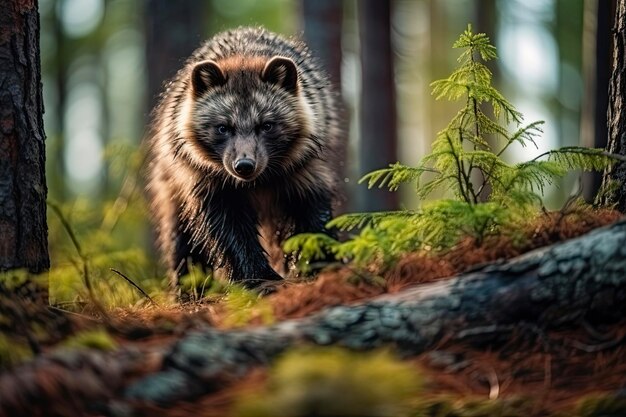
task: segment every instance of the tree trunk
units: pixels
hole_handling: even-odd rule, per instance
[[[47,244],[45,158],[45,135],[43,129],[43,109],[39,41],[39,17],[36,0],[0,0],[0,109],[0,270],[23,268],[35,273],[49,269],[49,260]]]
[[[371,171],[385,167],[397,161],[397,124],[393,57],[391,41],[391,0],[361,0],[358,5],[361,57],[361,98],[360,121],[359,168],[362,175]],[[377,211],[392,210],[398,207],[398,194],[379,189],[368,190],[361,185],[358,202],[360,211]]]
[[[626,156],[626,32],[626,0],[618,0],[616,8],[612,40],[613,51],[611,77],[609,83],[608,120],[608,144],[607,149],[611,152]],[[620,162],[605,173],[603,179],[603,187],[612,182],[617,186],[601,199],[603,204],[615,204],[618,210],[626,212],[626,163]]]
[[[505,263],[492,265],[454,278],[417,286],[400,293],[382,296],[357,305],[332,307],[310,317],[285,321],[272,326],[226,331],[207,328],[190,332],[177,341],[126,348],[108,354],[84,350],[61,356],[44,356],[0,377],[0,416],[41,411],[68,410],[72,407],[100,407],[102,413],[107,407],[130,407],[138,403],[168,406],[220,388],[225,382],[235,380],[254,367],[266,365],[287,349],[305,342],[320,345],[341,345],[358,351],[387,345],[395,346],[407,355],[417,355],[445,340],[479,338],[482,343],[492,341],[521,326],[538,329],[550,329],[578,323],[585,319],[591,322],[610,322],[624,317],[626,310],[626,220],[576,239],[534,251]],[[145,377],[127,382],[140,371]],[[55,384],[48,384],[46,375],[54,379]]]
[[[182,67],[186,58],[197,48],[204,39],[206,28],[205,22],[206,0],[181,0],[177,1],[163,0],[147,0],[145,8],[146,57],[148,79],[147,102],[148,108],[152,109],[157,102],[159,94],[163,91],[163,84],[175,75],[176,71]]]
[[[343,2],[335,0],[302,0],[302,15],[304,26],[304,37],[308,46],[315,56],[320,59],[325,69],[328,73],[334,85],[339,88],[341,81],[341,68],[342,54],[341,43],[343,12]]]
[[[609,79],[611,74],[611,28],[615,11],[616,0],[599,1],[595,0],[585,0],[585,27],[592,22],[587,23],[587,16],[593,23],[593,28],[584,28],[583,41],[583,73],[585,81],[585,99],[582,111],[581,129],[582,141],[583,146],[602,148],[607,148],[607,124]],[[592,202],[601,186],[602,180],[602,173],[598,172],[583,173],[583,188],[584,196],[587,201]]]
[[[341,97],[342,38],[343,18],[343,2],[336,0],[302,0],[301,2],[305,41],[315,57],[319,58],[324,68],[327,72],[336,91],[341,105],[339,118],[343,126],[347,124],[348,119],[345,113],[345,109]],[[344,136],[340,142],[340,148],[336,150],[336,154],[333,158],[333,164],[341,179],[346,177],[347,132],[344,128]],[[343,186],[340,192],[342,196],[339,202],[339,206],[335,208],[335,214],[343,213],[351,208],[346,207],[349,203],[345,198],[347,190]]]

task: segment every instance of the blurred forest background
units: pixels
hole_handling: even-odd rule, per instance
[[[546,120],[540,149],[513,148],[508,156],[512,161],[526,159],[553,147],[575,145],[604,146],[612,0],[177,0],[40,0],[42,69],[47,141],[47,174],[50,202],[58,206],[61,216],[49,209],[51,262],[50,298],[56,304],[80,302],[84,288],[80,265],[87,264],[96,287],[108,293],[113,304],[134,304],[139,298],[132,288],[123,291],[109,268],[118,268],[149,291],[166,287],[154,254],[140,171],[143,156],[139,148],[151,110],[165,81],[181,67],[185,59],[203,40],[220,31],[241,25],[262,25],[281,34],[302,36],[327,68],[345,103],[346,150],[344,171],[346,195],[341,211],[369,211],[416,205],[410,188],[396,195],[355,185],[364,173],[399,160],[411,166],[428,151],[435,135],[459,109],[458,103],[434,102],[428,84],[451,73],[458,55],[450,46],[470,22],[476,32],[486,32],[498,49],[500,59],[492,63],[496,86],[529,120]],[[556,209],[579,187],[577,176],[548,191],[549,206]],[[585,178],[587,194],[593,192],[597,179]],[[70,223],[75,240],[70,239],[62,223]]]

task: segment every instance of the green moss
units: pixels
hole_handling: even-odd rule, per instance
[[[65,340],[62,344],[63,348],[86,349],[93,349],[106,351],[113,350],[117,347],[117,344],[113,338],[103,329],[97,329],[93,330],[89,330],[77,333]]]
[[[429,400],[425,400],[417,408],[412,415],[412,417],[526,417],[532,414],[532,402],[527,399],[518,398],[514,399],[482,400],[477,400],[462,402],[456,401],[450,397],[445,399]]]
[[[577,417],[621,417],[626,416],[626,396],[622,395],[593,395],[582,399],[576,408],[575,415]]]
[[[260,297],[258,293],[246,289],[239,285],[229,285],[229,286],[223,301],[227,314],[223,322],[229,327],[240,327],[249,324],[255,319],[266,325],[272,324],[275,320],[273,312],[272,305],[265,299]]]
[[[267,388],[263,393],[244,396],[237,405],[235,415],[242,417],[286,416],[290,417],[309,416],[386,416],[408,416],[412,399],[420,390],[421,380],[411,365],[399,361],[387,352],[357,353],[337,348],[294,349],[279,359],[271,371]]]
[[[9,368],[32,357],[32,353],[26,344],[14,340],[5,335],[0,334],[0,370],[3,369]]]

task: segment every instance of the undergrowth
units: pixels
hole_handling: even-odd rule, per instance
[[[387,351],[355,352],[339,348],[319,348],[293,349],[279,358],[269,371],[268,377],[261,390],[241,392],[235,400],[233,414],[238,417],[253,417],[278,416],[293,417],[316,416],[352,416],[367,417],[386,416],[409,417],[520,417],[537,415],[543,400],[539,397],[509,396],[496,398],[474,395],[449,395],[432,393],[433,386],[424,370],[412,363],[400,360]],[[542,415],[558,417],[622,416],[626,411],[626,400],[618,394],[595,394],[585,396],[556,414],[547,411]]]
[[[458,59],[459,67],[447,78],[431,83],[434,98],[462,102],[462,107],[446,127],[437,134],[430,152],[414,167],[397,162],[385,168],[366,174],[360,181],[371,187],[387,188],[395,192],[403,183],[414,183],[416,196],[422,201],[434,192],[445,192],[449,198],[425,202],[416,210],[345,214],[330,221],[326,227],[354,233],[346,242],[340,242],[323,234],[299,234],[285,242],[284,251],[298,253],[298,268],[307,273],[313,261],[324,259],[327,253],[332,253],[339,261],[349,261],[360,267],[379,269],[406,253],[419,250],[439,251],[451,248],[463,238],[471,237],[480,245],[489,235],[508,234],[514,239],[522,239],[521,230],[543,210],[542,193],[546,187],[573,170],[601,170],[612,164],[614,156],[603,150],[570,146],[546,152],[530,160],[519,163],[507,163],[501,155],[512,145],[535,146],[542,132],[543,121],[524,123],[522,114],[491,85],[492,74],[484,63],[497,58],[496,50],[484,33],[475,34],[469,25],[452,47],[463,50]]]
[[[108,181],[115,193],[92,199],[82,198],[68,199],[58,202],[53,196],[48,202],[49,243],[52,266],[48,274],[50,304],[72,311],[94,313],[103,316],[111,309],[120,308],[164,307],[174,305],[177,301],[168,288],[165,272],[159,266],[151,246],[152,237],[146,215],[147,209],[139,177],[143,160],[142,152],[136,148],[120,144],[110,144],[105,153]],[[240,307],[249,305],[256,294],[245,290],[241,287],[214,279],[211,273],[190,265],[189,274],[181,278],[181,288],[189,295],[189,303],[210,302],[226,299],[227,311],[233,311],[231,320],[234,326],[243,321],[245,314],[239,311]],[[273,320],[263,311],[263,322]]]
[[[134,283],[146,293],[160,301],[165,302],[164,281],[148,250],[150,235],[145,215],[146,209],[138,176],[143,157],[139,151],[126,145],[111,144],[105,153],[107,164],[107,180],[118,193],[90,199],[82,197],[57,201],[52,197],[48,202],[49,245],[52,266],[49,272],[49,287],[50,303],[69,310],[82,311],[86,305],[100,310],[149,303],[148,299],[129,282]]]

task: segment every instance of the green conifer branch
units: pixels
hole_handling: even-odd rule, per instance
[[[458,58],[459,66],[449,77],[431,83],[433,98],[454,101],[463,99],[464,104],[446,127],[438,133],[432,145],[432,152],[422,158],[417,167],[410,167],[397,162],[385,168],[368,173],[359,182],[366,182],[369,188],[376,186],[394,191],[403,183],[415,182],[417,196],[424,200],[434,191],[452,191],[455,198],[426,202],[417,210],[405,210],[397,212],[353,213],[340,216],[327,223],[327,227],[357,233],[345,242],[338,242],[320,235],[300,235],[288,240],[285,249],[289,251],[300,250],[300,259],[320,257],[324,250],[330,250],[337,259],[350,261],[362,267],[382,266],[406,252],[418,250],[439,250],[451,247],[464,237],[471,236],[480,244],[489,234],[506,232],[515,234],[542,206],[541,192],[571,170],[603,170],[617,160],[626,161],[626,157],[613,155],[601,149],[569,147],[548,151],[526,162],[510,164],[501,158],[504,152],[517,142],[524,147],[531,145],[537,147],[537,141],[542,132],[543,120],[522,125],[523,115],[491,85],[492,73],[483,63],[497,58],[496,49],[485,34],[474,34],[470,24],[453,46],[463,50]],[[483,203],[479,200],[488,185],[491,191]],[[482,108],[488,103],[493,111],[488,115]],[[471,180],[478,172],[483,180],[477,183]],[[491,145],[485,138],[491,134],[496,142]],[[517,130],[509,133],[508,124],[513,124]],[[422,180],[425,173],[430,173],[428,181]]]

